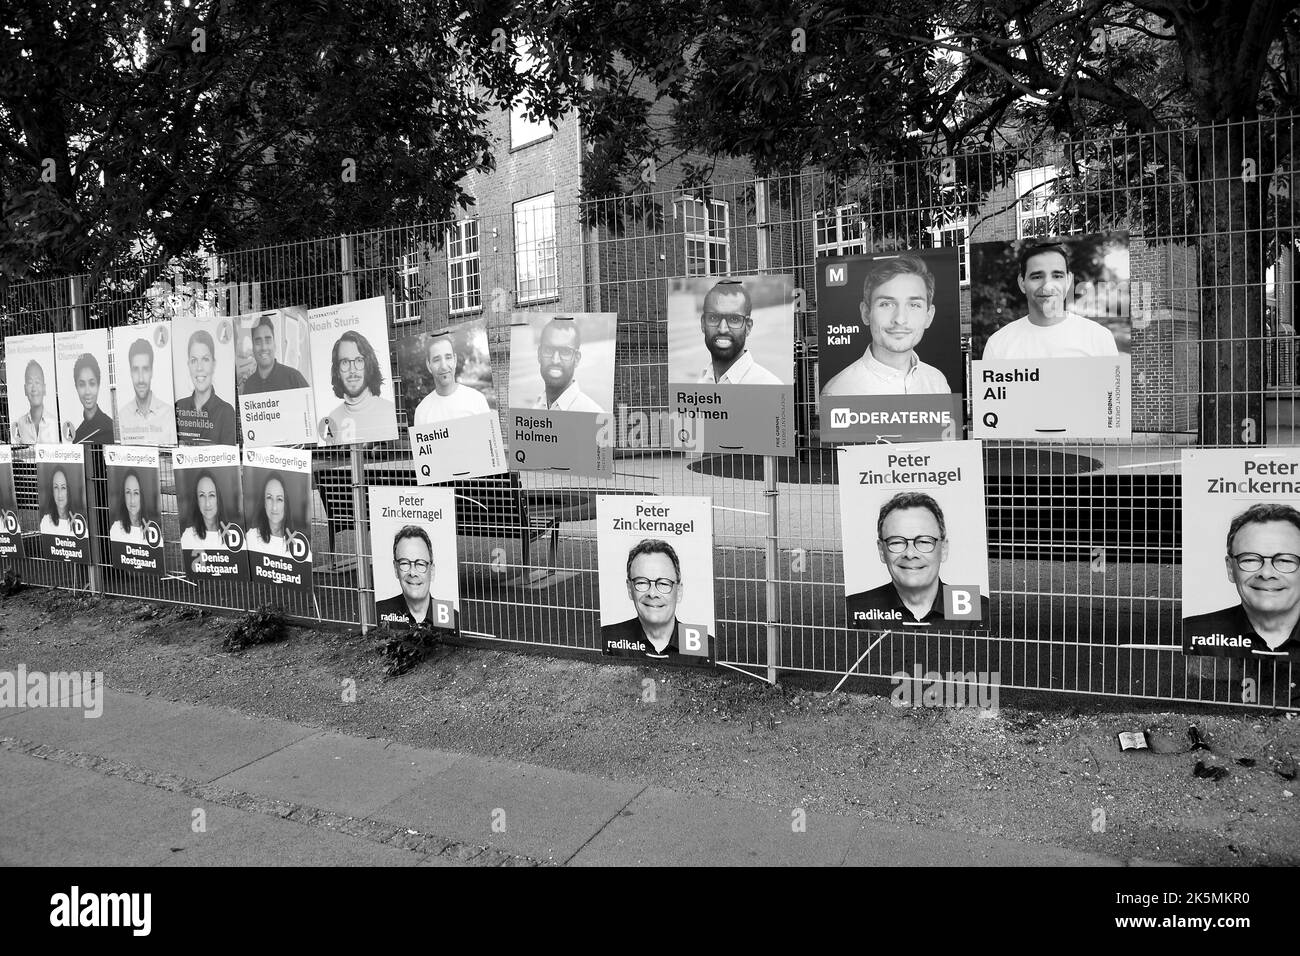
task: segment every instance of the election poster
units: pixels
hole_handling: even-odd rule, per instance
[[[175,446],[177,441],[173,386],[172,325],[170,321],[116,327],[112,333],[117,389],[118,434],[121,443],[131,445]]]
[[[616,313],[522,313],[513,314],[510,335],[509,409],[506,418],[511,468],[515,470],[550,470],[597,477],[612,477],[614,380]],[[602,441],[602,433],[612,437]]]
[[[685,425],[673,431],[674,442],[690,451],[793,456],[794,360],[794,277],[764,274],[760,276],[672,278],[668,280],[667,321],[669,412]]]
[[[597,495],[596,506],[601,645],[605,655],[678,664],[707,665],[713,663],[715,628],[712,517],[711,498],[692,496]]]
[[[375,620],[380,626],[402,629],[425,625],[449,632],[458,631],[459,595],[454,488],[403,487],[373,487],[369,489],[369,516],[373,569]]]
[[[5,337],[5,365],[11,445],[53,444],[63,442],[58,409],[54,336],[48,333]]]
[[[241,490],[240,449],[233,445],[210,445],[199,448],[191,447],[178,448],[172,455],[181,535],[180,540],[184,576],[194,580],[204,579],[246,581],[249,577],[245,546],[246,538]]]
[[[313,557],[311,546],[310,510],[311,486],[311,450],[284,448],[258,448],[245,446],[243,450],[242,484],[248,568],[251,580],[298,592],[310,592]]]
[[[380,296],[360,301],[316,309],[309,311],[314,399],[318,417],[316,433],[321,445],[337,445],[394,440],[398,437],[395,397],[385,298]]]
[[[986,628],[989,623],[989,581],[982,442],[974,441],[858,445],[845,447],[839,454],[839,483],[846,604],[849,626],[860,629],[953,631]]]
[[[37,444],[35,450],[39,519],[38,558],[88,565],[94,562],[91,553],[85,475],[84,446],[76,444]]]
[[[116,441],[115,404],[109,382],[110,364],[109,333],[108,329],[94,329],[55,333],[55,357],[61,441],[107,445]]]
[[[965,360],[961,345],[962,332],[958,248],[938,248],[818,259],[815,271],[820,338],[818,358],[822,439],[834,443],[889,441],[954,440],[962,438],[964,426]]]
[[[208,310],[198,311],[188,310],[177,315],[173,322],[175,336],[174,369],[177,438],[180,445],[235,445],[238,441],[238,423],[236,409],[235,323],[231,317],[217,315]]]
[[[0,444],[0,559],[17,559],[25,557],[21,525],[18,510],[13,468],[13,451],[11,446]]]
[[[1229,448],[1225,449],[1185,449],[1182,453],[1182,647],[1186,654],[1264,660],[1300,661],[1300,449]]]
[[[410,443],[419,484],[433,484],[457,479],[499,474],[507,471],[485,323],[481,319],[401,339],[399,346],[399,362]]]
[[[235,346],[240,422],[246,445],[265,446],[317,443],[316,422],[311,375],[310,326],[307,308],[294,306],[237,317]]]
[[[1107,438],[1131,436],[1131,342],[1130,271],[1127,233],[1111,233],[971,244],[972,359],[972,434],[978,438]]]
[[[109,533],[110,565],[121,570],[159,578],[164,574],[164,545],[162,531],[158,449],[154,447],[108,445],[104,448],[110,528]]]

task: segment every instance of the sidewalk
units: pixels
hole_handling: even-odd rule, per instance
[[[802,818],[792,809],[697,796],[524,764],[325,732],[274,720],[248,718],[224,709],[105,691],[102,717],[87,719],[79,708],[0,709],[0,864],[11,865],[789,865],[1142,865],[1116,858],[957,833],[816,814]]]

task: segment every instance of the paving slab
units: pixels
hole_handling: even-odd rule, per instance
[[[60,773],[62,765],[13,751],[0,750],[0,818],[27,810],[41,807],[52,800],[69,795],[85,788],[101,777],[92,771],[68,767],[74,773]]]
[[[467,844],[491,846],[503,852],[548,861],[563,861],[573,854],[623,808],[642,787],[638,784],[623,783],[525,764],[488,760],[467,754],[448,769],[370,814],[372,819],[406,825]]]
[[[397,798],[430,777],[441,774],[462,758],[460,754],[412,748],[377,738],[357,738],[329,731],[306,737],[215,781],[220,786],[363,817]]]

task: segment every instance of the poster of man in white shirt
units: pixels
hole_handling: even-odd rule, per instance
[[[398,436],[385,297],[377,296],[365,300],[310,310],[311,344],[316,411],[318,415],[317,434],[321,444],[332,445],[395,440]]]
[[[794,277],[764,274],[760,276],[670,278],[667,291],[668,411],[684,424],[673,435],[695,451],[793,456],[792,414],[793,406]]]
[[[53,444],[64,441],[59,425],[58,406],[55,382],[55,345],[52,333],[5,337],[5,370],[8,389],[8,407],[11,445]]]
[[[603,477],[612,474],[612,440],[600,441],[601,434],[612,435],[610,411],[613,407],[616,315],[612,313],[519,313],[512,314],[510,345],[509,407],[506,420],[511,468],[518,470],[552,470]]]
[[[420,485],[505,472],[505,459],[485,320],[480,319],[401,338],[398,344],[398,362],[403,384],[404,409],[410,426],[408,433]]]
[[[960,439],[962,433],[965,361],[961,348],[960,267],[956,246],[817,259],[816,269],[817,308],[820,337],[818,356],[823,441],[838,442]]]
[[[177,442],[173,387],[172,322],[163,322],[117,327],[112,331],[118,394],[118,427],[122,444],[162,446],[175,446]]]
[[[1130,355],[1131,326],[1128,237],[1124,232],[971,244],[972,391],[975,436],[995,438],[1104,438],[1131,436]]]

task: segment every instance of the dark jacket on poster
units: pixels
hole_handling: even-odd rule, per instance
[[[875,588],[847,595],[848,626],[862,628],[927,625],[946,628],[971,628],[987,626],[990,616],[990,605],[988,597],[980,596],[980,621],[944,618],[943,597],[944,582],[940,580],[934,603],[927,614],[919,618],[905,605],[891,580]]]
[[[1271,656],[1286,655],[1293,659],[1300,659],[1300,622],[1286,641],[1276,649],[1271,649],[1255,630],[1242,606],[1239,602],[1235,606],[1183,619],[1183,650],[1190,654],[1234,657]],[[1230,641],[1239,640],[1241,647],[1197,642],[1196,638],[1207,639],[1215,636]]]

